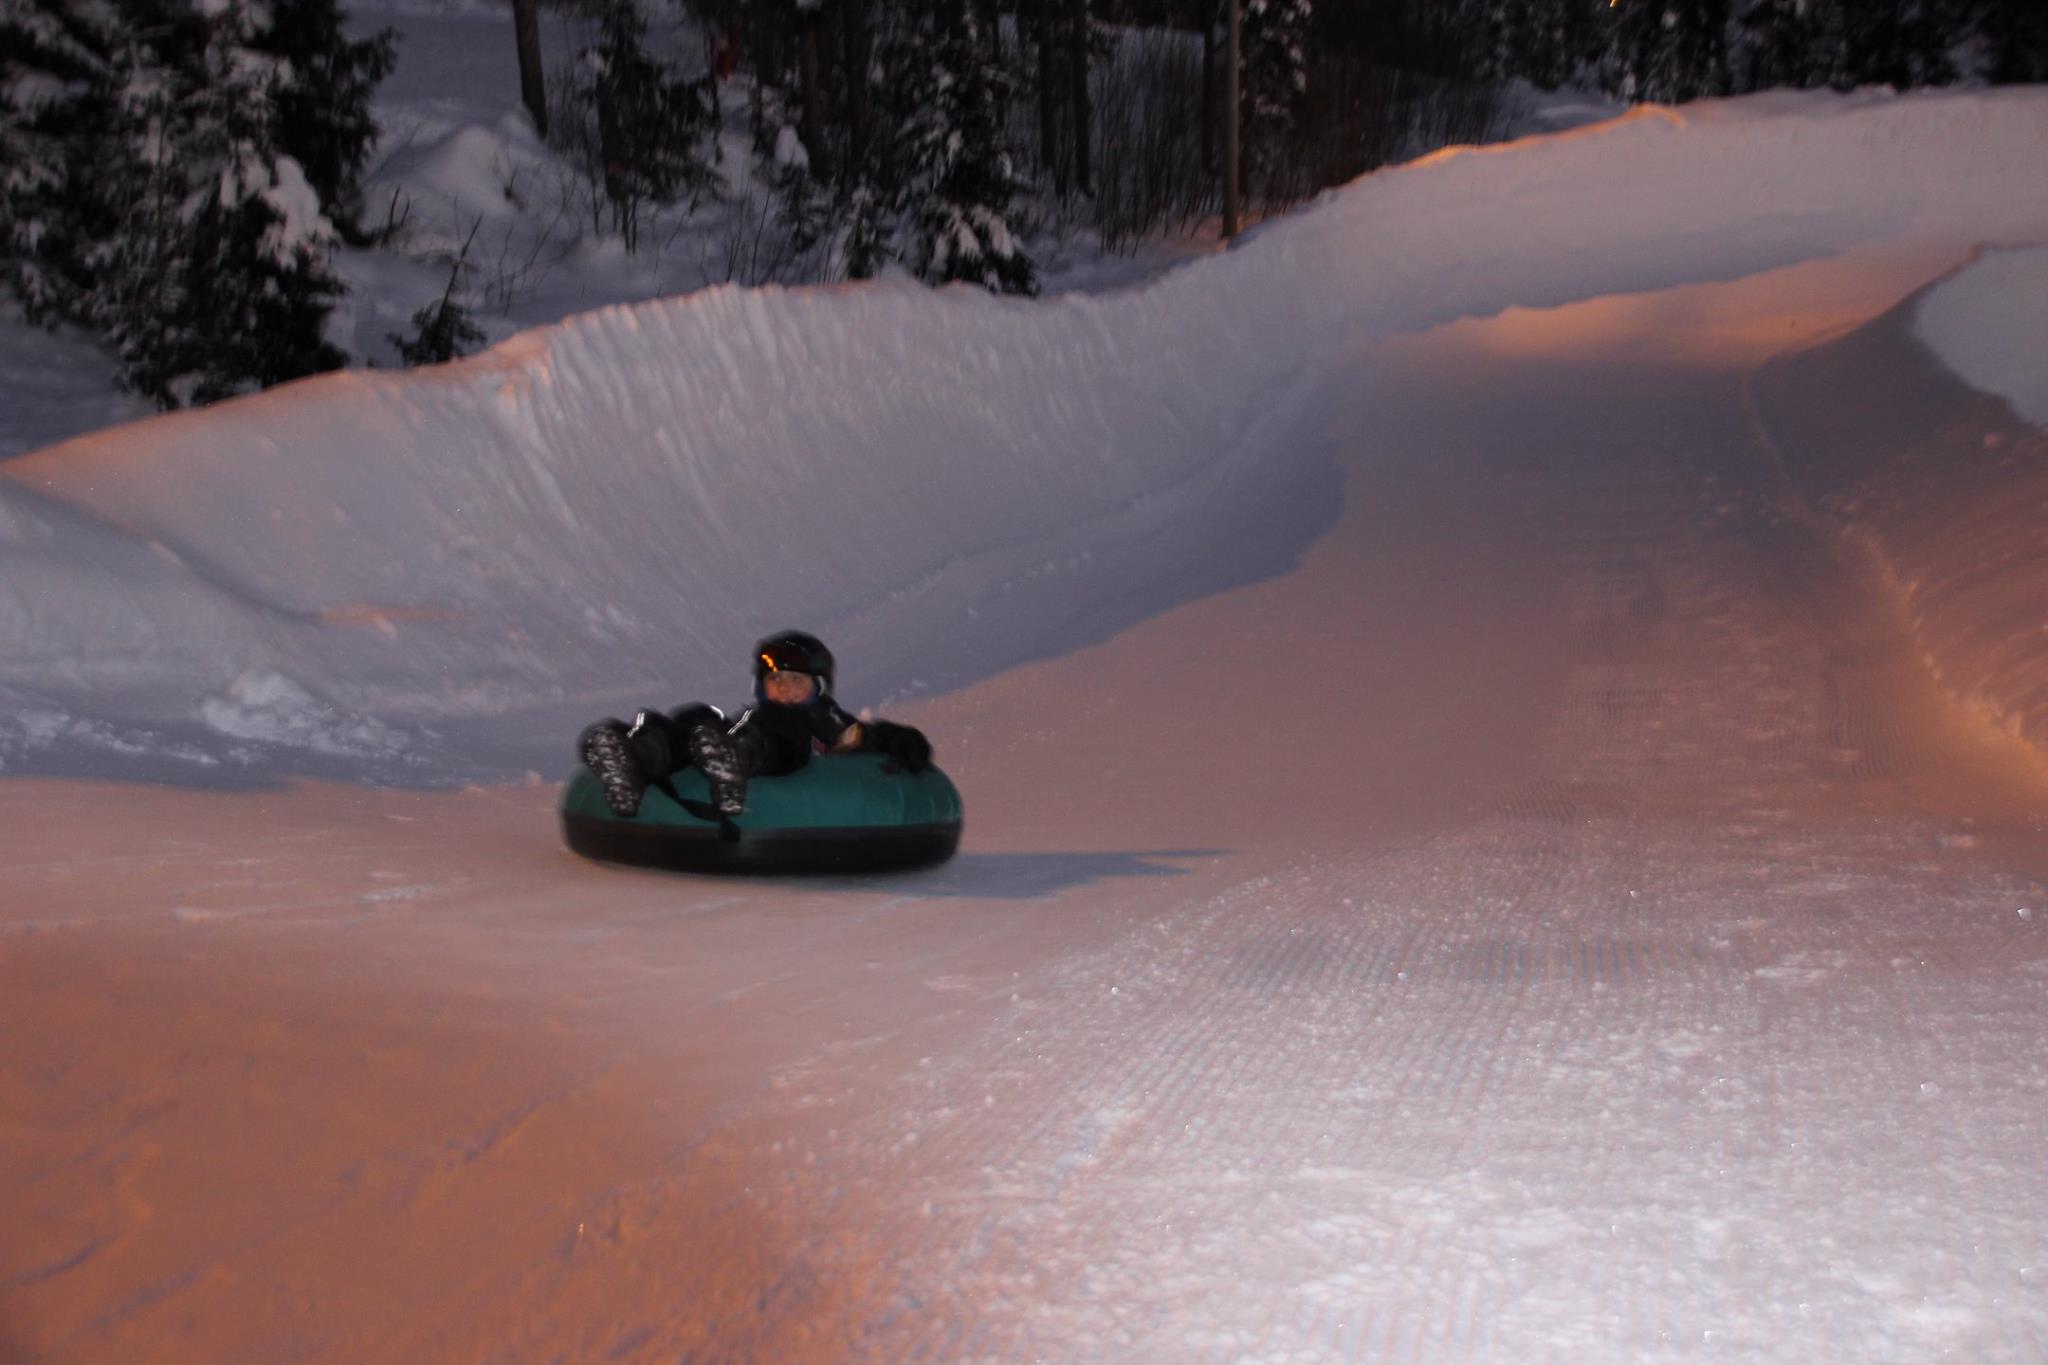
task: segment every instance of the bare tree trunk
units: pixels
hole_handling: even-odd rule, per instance
[[[787,50],[783,40],[782,29],[771,13],[772,7],[765,5],[749,5],[745,12],[752,15],[755,29],[752,52],[758,82],[779,86],[786,78]]]
[[[829,178],[831,158],[822,138],[819,81],[820,66],[817,16],[813,13],[800,17],[802,28],[799,48],[801,100],[799,133],[815,179]]]
[[[545,140],[548,130],[548,118],[538,24],[538,0],[514,0],[515,32],[522,98],[540,136]]]
[[[1054,173],[1056,188],[1064,189],[1064,177],[1060,175],[1057,153],[1057,101],[1054,44],[1056,37],[1054,10],[1057,0],[1035,0],[1033,7],[1037,21],[1040,155],[1041,169]]]
[[[1217,55],[1217,30],[1214,0],[1196,0],[1198,14],[1202,25],[1203,45],[1200,124],[1202,167],[1208,173],[1216,171],[1217,107],[1216,77]]]
[[[840,0],[847,87],[846,92],[847,140],[849,160],[848,171],[850,178],[857,177],[866,169],[869,110],[868,68],[871,60],[867,8],[867,0]]]
[[[976,0],[977,22],[983,31],[987,57],[991,64],[999,67],[1003,61],[1003,46],[999,0]]]
[[[1089,85],[1091,25],[1087,0],[1072,0],[1070,47],[1071,112],[1073,117],[1074,149],[1077,186],[1083,194],[1092,194],[1091,138],[1092,132]]]
[[[1240,155],[1241,151],[1240,68],[1242,44],[1241,0],[1228,0],[1229,15],[1227,52],[1225,170],[1224,216],[1222,230],[1225,238],[1234,238],[1240,230]]]

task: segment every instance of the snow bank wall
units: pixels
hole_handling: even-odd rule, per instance
[[[1788,472],[1827,522],[1870,554],[1900,597],[1927,663],[1949,693],[2035,746],[2048,750],[2048,431],[2015,411],[2011,398],[1966,384],[1923,339],[1930,308],[1971,357],[2000,356],[1984,339],[2000,333],[1997,313],[1980,316],[1977,327],[1963,334],[1947,305],[1958,286],[1968,295],[1994,285],[2023,329],[2048,311],[2048,256],[2038,252],[2035,270],[2015,270],[2013,259],[1998,253],[1923,291],[1849,336],[1774,363],[1757,376],[1755,388],[1760,412],[1783,452]]]
[[[2037,427],[2048,427],[2048,246],[1988,249],[1970,266],[1926,291],[1913,310],[1913,331],[1955,375],[1978,390],[2004,398],[2020,418]]]
[[[354,372],[81,438],[5,465],[0,512],[27,528],[38,514],[6,479],[91,522],[66,551],[0,520],[0,690],[60,716],[106,720],[145,748],[196,717],[240,716],[238,741],[385,746],[384,728],[503,713],[550,699],[728,697],[738,651],[762,626],[800,623],[847,641],[850,690],[865,698],[962,682],[1161,606],[1160,591],[1211,589],[1218,546],[1266,536],[1247,564],[1270,571],[1321,525],[1303,509],[1324,459],[1316,395],[1345,382],[1352,341],[1476,315],[1748,274],[1879,238],[1934,234],[1968,241],[2048,231],[2048,177],[2014,178],[2048,137],[2048,91],[1871,98],[1772,97],[1634,114],[1553,137],[1439,156],[1365,179],[1142,291],[1035,303],[901,287],[713,292],[578,316],[456,365],[402,374]],[[137,567],[155,561],[125,577],[83,572],[102,557]],[[30,740],[0,728],[0,762]]]

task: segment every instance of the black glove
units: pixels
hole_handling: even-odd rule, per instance
[[[886,721],[873,721],[865,725],[865,747],[885,755],[890,761],[887,767],[918,775],[931,765],[932,746],[923,734],[915,728]]]

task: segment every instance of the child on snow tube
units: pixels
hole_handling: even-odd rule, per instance
[[[667,713],[642,709],[630,726],[612,717],[587,727],[578,743],[579,758],[599,780],[609,809],[621,818],[634,816],[649,785],[673,794],[672,774],[694,765],[706,776],[716,817],[727,821],[744,811],[749,778],[782,776],[800,770],[815,753],[863,750],[881,753],[905,772],[920,774],[931,764],[932,748],[924,734],[912,727],[879,720],[860,722],[830,696],[835,664],[830,651],[814,635],[785,630],[756,642],[752,664],[755,704],[730,726],[716,707],[692,702]]]

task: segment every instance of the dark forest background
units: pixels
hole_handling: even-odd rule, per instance
[[[548,0],[585,37],[572,52],[541,52],[536,0],[515,0],[524,96],[537,130],[587,181],[592,227],[635,250],[655,216],[686,214],[718,191],[713,162],[737,99],[773,205],[756,238],[773,244],[771,279],[860,279],[888,269],[1015,294],[1034,292],[1033,234],[1086,229],[1109,251],[1213,219],[1223,199],[1229,0]],[[123,384],[167,407],[206,401],[347,363],[322,334],[340,285],[331,266],[337,246],[374,247],[393,227],[365,211],[362,179],[378,138],[371,101],[396,56],[396,36],[349,37],[335,0],[0,0],[0,278],[32,320],[86,327],[118,356]],[[1675,102],[1768,89],[2038,82],[2048,78],[2048,3],[2021,0],[1240,0],[1239,176],[1249,217],[1273,213],[1378,166],[1441,146],[1498,138],[1517,89],[1577,89],[1625,100]],[[482,339],[465,312],[460,255],[445,290],[396,341],[408,364],[450,359]]]

